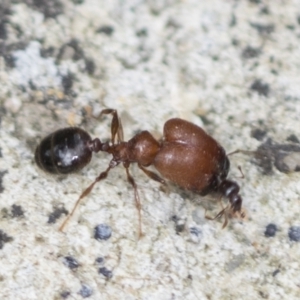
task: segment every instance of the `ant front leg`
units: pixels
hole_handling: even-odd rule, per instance
[[[206,209],[205,212],[205,218],[209,220],[215,220],[221,218],[223,215],[225,219],[223,224],[222,229],[223,229],[227,226],[228,222],[228,218],[227,205],[224,209],[224,207],[222,203],[222,197],[223,196],[219,197],[218,201],[220,204],[222,208],[222,209],[215,217],[211,217],[206,214]]]
[[[137,186],[134,179],[133,178],[130,174],[129,172],[129,168],[130,164],[129,163],[125,163],[123,164],[126,170],[127,178],[128,181],[132,186],[134,190],[135,203],[138,211],[139,227],[139,231],[138,233],[140,239],[143,236],[142,227],[141,208],[141,203],[137,188]]]
[[[211,217],[206,214],[206,211],[205,214],[205,218],[209,220],[215,220],[221,218],[223,215],[225,219],[223,225],[222,224],[222,229],[223,229],[227,226],[228,222],[228,217],[227,208],[225,208],[221,210],[215,217]]]
[[[99,117],[100,117],[104,114],[112,114],[113,118],[112,117],[111,128],[111,135],[112,145],[116,144],[115,143],[115,137],[117,134],[117,143],[123,141],[123,129],[121,121],[116,110],[114,109],[105,109],[100,112]]]
[[[95,179],[93,183],[88,186],[82,193],[76,202],[71,212],[66,218],[59,228],[59,231],[63,231],[67,223],[73,215],[80,203],[82,199],[88,195],[92,190],[95,184],[100,181],[106,178],[110,169],[114,167],[116,165],[111,164],[111,165]]]

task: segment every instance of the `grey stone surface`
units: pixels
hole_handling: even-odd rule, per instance
[[[290,240],[289,231],[299,226],[299,164],[300,66],[300,1],[224,1],[220,0],[200,1],[193,0],[105,1],[99,0],[11,1],[1,0],[0,5],[0,292],[1,299],[142,299],[299,299],[299,242]],[[110,157],[106,154],[96,154],[90,164],[77,174],[58,178],[44,174],[36,167],[33,157],[35,147],[42,137],[59,128],[67,126],[81,126],[93,136],[108,139],[110,135],[110,117],[97,120],[91,117],[107,107],[117,109],[122,119],[126,140],[140,130],[148,130],[159,138],[165,121],[172,117],[181,117],[202,126],[220,142],[228,153],[237,149],[262,150],[260,160],[238,154],[231,157],[231,172],[229,176],[240,184],[247,218],[243,220],[231,219],[227,227],[222,230],[222,221],[207,221],[203,214],[216,215],[220,209],[215,196],[204,197],[183,192],[171,186],[167,194],[133,165],[130,171],[137,182],[142,203],[142,223],[145,237],[137,239],[138,222],[133,190],[126,180],[125,170],[120,166],[111,171],[107,179],[95,186],[93,191],[82,203],[63,233],[58,231],[66,209],[70,211],[79,195],[109,163]],[[108,240],[96,241],[93,230],[99,223],[111,226],[112,234]],[[72,257],[79,265],[74,271],[64,264],[64,257]],[[270,238],[264,234],[269,223],[276,224],[276,234]],[[246,177],[240,180],[239,165]]]

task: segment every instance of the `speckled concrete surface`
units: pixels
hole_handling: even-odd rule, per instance
[[[300,1],[264,1],[260,0],[228,1],[216,0],[204,1],[188,0],[110,1],[94,0],[16,1],[2,0],[0,4],[0,299],[192,299],[300,299],[300,234],[299,207],[300,131],[299,121],[300,109]],[[50,177],[37,169],[33,157],[34,149],[43,136],[61,127],[77,125],[85,129],[94,137],[110,138],[110,118],[95,120],[91,116],[108,107],[116,108],[122,118],[126,139],[142,129],[149,130],[159,139],[165,121],[172,117],[181,117],[202,126],[220,142],[228,152],[238,149],[259,150],[262,155],[257,159],[239,154],[231,156],[231,177],[240,184],[247,217],[244,221],[231,219],[227,227],[222,230],[222,221],[209,221],[204,218],[205,207],[213,217],[220,209],[213,196],[204,198],[170,187],[169,192],[164,191],[133,165],[131,172],[137,182],[142,203],[142,222],[145,238],[137,239],[138,222],[132,189],[126,180],[126,174],[122,166],[112,170],[106,180],[98,184],[81,205],[63,234],[57,229],[80,194],[109,163],[110,156],[97,153],[90,164],[77,174],[63,178]],[[94,239],[94,227],[107,224],[112,236],[102,240]],[[240,179],[239,164],[245,174],[245,179]]]

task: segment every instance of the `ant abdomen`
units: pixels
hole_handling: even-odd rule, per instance
[[[85,131],[76,127],[71,127],[58,130],[45,137],[37,147],[35,153],[35,160],[39,167],[48,173],[57,174],[68,174],[80,170],[90,162],[92,156],[92,152],[89,146],[92,140],[89,134]]]
[[[210,136],[201,128],[194,124],[181,119],[176,118],[166,121],[164,128],[164,139],[162,146],[153,163],[155,167],[163,177],[183,188],[202,195],[205,195],[210,192],[215,191],[218,186],[227,176],[229,169],[229,161],[223,148]]]

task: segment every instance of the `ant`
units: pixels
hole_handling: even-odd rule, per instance
[[[65,128],[56,131],[45,137],[37,147],[35,153],[35,161],[40,168],[49,173],[56,174],[68,174],[80,170],[90,162],[93,153],[101,151],[111,154],[112,158],[106,170],[101,173],[81,194],[71,212],[59,228],[61,232],[74,213],[81,200],[90,193],[96,183],[106,178],[110,170],[122,163],[126,171],[127,179],[133,188],[136,207],[138,211],[139,225],[139,236],[142,237],[141,218],[141,204],[136,183],[129,171],[130,163],[137,163],[139,168],[150,178],[164,185],[166,184],[165,178],[182,188],[204,196],[209,193],[216,192],[222,196],[228,198],[230,204],[229,209],[232,214],[238,213],[242,215],[242,199],[239,193],[239,186],[236,182],[226,179],[230,165],[228,157],[220,144],[200,127],[183,119],[175,118],[169,120],[164,124],[163,139],[159,142],[147,131],[142,131],[126,142],[123,139],[123,130],[121,121],[115,109],[103,109],[99,115],[112,115],[111,130],[111,142],[103,142],[98,138],[92,139],[86,131],[76,127]],[[217,215],[214,219],[225,216],[224,228],[227,224],[227,207],[224,207]],[[154,166],[161,176],[146,168],[150,165]],[[238,150],[233,153],[244,151]]]

